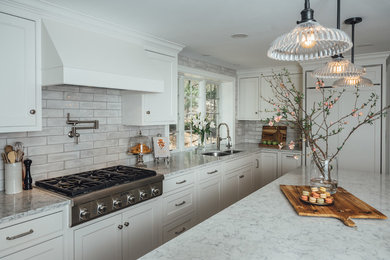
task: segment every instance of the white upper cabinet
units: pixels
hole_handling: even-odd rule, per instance
[[[239,78],[238,97],[239,97],[238,104],[238,120],[259,120],[259,77],[252,77],[248,78]]]
[[[149,125],[176,124],[177,120],[177,57],[173,57],[167,55],[150,52],[149,55],[153,62],[155,68],[154,71],[154,77],[157,79],[162,79],[164,83],[164,90],[162,93],[150,94],[136,94],[133,92],[124,92],[122,96],[122,124],[127,125],[138,125],[136,126]]]
[[[268,70],[251,72],[239,72],[238,99],[238,120],[263,120],[275,116],[274,106],[265,100],[272,100],[275,96],[270,85],[267,81],[272,75],[272,70]],[[302,74],[298,72],[296,68],[289,70],[292,83],[300,90],[302,90]],[[276,73],[280,72],[280,68],[275,68]]]
[[[1,92],[0,97],[0,132],[9,132],[34,131],[41,130],[41,97],[40,74],[37,69],[40,65],[39,53],[36,47],[40,47],[37,39],[39,36],[39,28],[36,21],[31,20],[7,14],[0,13],[0,33],[1,37],[0,46],[0,88]]]

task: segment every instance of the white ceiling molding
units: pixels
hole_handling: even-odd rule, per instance
[[[276,73],[282,71],[283,69],[287,69],[291,74],[295,74],[302,73],[302,70],[298,63],[293,63],[295,64],[284,66],[278,66],[261,68],[253,69],[241,70],[237,71],[237,76],[242,77],[257,75],[263,74],[266,75],[270,75],[274,72]]]
[[[173,56],[177,55],[185,46],[181,44],[175,43],[158,37],[142,32],[135,31],[132,29],[122,25],[112,23],[108,21],[81,13],[61,6],[50,3],[44,0],[3,0],[1,4],[20,10],[37,14],[40,18],[52,20],[91,31],[104,34],[108,36],[117,38],[141,45],[146,49],[158,52],[167,53]]]

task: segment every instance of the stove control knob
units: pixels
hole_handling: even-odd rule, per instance
[[[160,190],[158,188],[154,188],[154,186],[151,190],[151,192],[152,196],[156,196],[160,195]]]
[[[79,216],[81,220],[86,220],[90,217],[90,213],[89,212],[86,208],[82,208],[81,210],[80,208],[80,212]]]
[[[107,209],[107,206],[103,204],[98,204],[97,207],[97,212],[98,214],[102,214],[106,213]]]
[[[127,194],[127,200],[128,204],[134,204],[136,201],[136,199],[134,195],[133,194],[129,194],[128,196]]]
[[[142,191],[141,190],[139,194],[140,200],[144,200],[147,199],[148,195],[146,192]]]
[[[116,209],[121,207],[122,205],[122,201],[120,199],[117,199],[113,200],[113,207]]]

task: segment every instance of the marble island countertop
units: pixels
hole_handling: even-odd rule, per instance
[[[45,191],[39,189],[34,187],[32,190],[24,191],[18,194],[8,195],[3,192],[0,193],[0,224],[6,223],[10,221],[42,212],[53,209],[65,206],[70,204],[70,200]]]
[[[251,143],[240,143],[242,144],[237,144],[231,149],[241,151],[241,152],[226,156],[216,157],[203,155],[194,151],[180,152],[172,153],[170,160],[168,164],[161,160],[157,163],[153,161],[145,163],[146,164],[146,168],[154,170],[159,174],[163,174],[166,179],[172,177],[177,174],[179,174],[189,169],[195,169],[198,167],[202,167],[216,163],[242,157],[247,156],[251,154],[263,151],[277,152],[281,150],[273,148],[269,148],[261,147],[257,144]],[[280,151],[282,152],[295,153],[299,153],[302,151],[298,149],[290,150],[286,147]]]
[[[285,175],[224,210],[156,249],[143,257],[144,260],[153,259],[169,260],[182,259],[340,259],[390,259],[390,220],[358,219],[353,219],[357,226],[353,228],[345,226],[340,220],[333,218],[305,217],[298,216],[279,188],[279,184],[301,185],[309,183],[304,169],[300,168]],[[390,176],[371,174],[360,172],[339,171],[339,185],[386,215],[390,218],[390,202],[389,198],[390,186]]]

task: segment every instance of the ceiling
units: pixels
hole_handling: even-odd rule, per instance
[[[103,0],[40,0],[50,3],[131,28],[135,30],[151,34],[167,40],[185,45],[184,54],[207,61],[221,64],[236,69],[260,68],[270,66],[286,65],[286,62],[280,62],[269,59],[266,55],[267,50],[271,42],[278,36],[291,30],[295,25],[300,16],[304,4],[303,0],[194,0],[190,1],[178,0],[117,0],[113,1]],[[343,22],[346,18],[357,16],[363,17],[363,23],[356,26],[356,54],[383,51],[390,51],[390,0],[341,0],[341,17]],[[311,7],[315,12],[315,18],[320,24],[330,27],[336,27],[336,0],[311,0]],[[230,36],[237,33],[249,34],[249,38],[241,39],[234,39]],[[351,26],[343,24],[341,29],[350,34]]]

